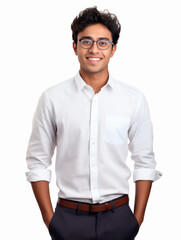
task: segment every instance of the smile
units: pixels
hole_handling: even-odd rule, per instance
[[[97,63],[103,58],[96,58],[98,57],[94,58],[96,57],[92,58],[94,57],[88,57],[86,58],[90,61],[89,62],[93,63]]]

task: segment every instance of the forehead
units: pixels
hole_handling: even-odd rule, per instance
[[[109,38],[107,39],[112,40],[112,36],[111,33],[107,27],[102,24],[92,24],[94,25],[87,26],[83,31],[78,34],[78,37],[79,39],[85,36],[88,36],[96,40],[96,39],[103,38]]]

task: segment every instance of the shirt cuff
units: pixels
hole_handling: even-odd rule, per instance
[[[27,181],[30,182],[42,181],[46,181],[50,182],[51,180],[51,171],[46,169],[37,169],[39,170],[35,169],[37,170],[31,170],[31,171],[26,173]]]
[[[143,169],[135,169],[133,172],[133,181],[135,182],[139,180],[144,180],[155,181],[159,179],[162,175],[162,173],[161,172],[154,169],[147,169],[143,168],[145,169],[141,168]]]

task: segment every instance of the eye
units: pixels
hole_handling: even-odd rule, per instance
[[[108,42],[107,40],[100,40],[98,43],[100,47],[107,47],[109,43]]]
[[[88,39],[83,39],[81,42],[82,44],[86,46],[90,46],[92,43],[92,41]]]

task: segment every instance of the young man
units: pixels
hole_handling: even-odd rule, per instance
[[[108,64],[110,59],[114,54],[116,50],[121,27],[116,16],[106,11],[101,13],[95,7],[86,9],[75,18],[71,26],[73,33],[73,49],[80,63],[80,70],[75,77],[50,88],[42,94],[34,118],[32,134],[29,143],[27,154],[27,161],[30,172],[27,173],[27,179],[31,184],[45,223],[53,240],[92,240],[96,239],[113,240],[133,240],[137,234],[143,219],[152,183],[159,178],[161,174],[155,170],[155,163],[152,145],[152,128],[147,103],[142,93],[135,89],[112,78],[108,70]],[[56,163],[56,169],[57,185],[59,189],[59,199],[54,213],[49,192],[50,172],[47,168],[50,166],[55,147],[57,148]],[[128,148],[131,152],[135,165],[133,176],[136,187],[134,215],[130,209],[128,203],[128,196],[129,192],[128,181],[130,177],[130,171],[126,164]]]

